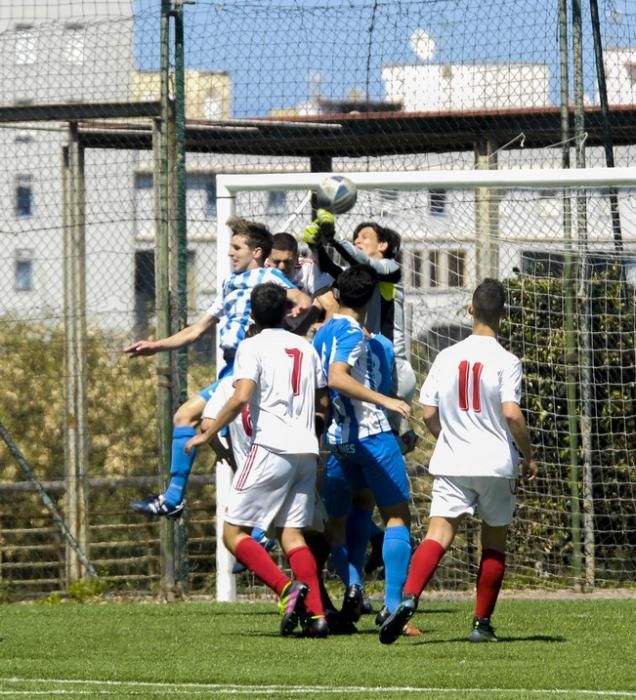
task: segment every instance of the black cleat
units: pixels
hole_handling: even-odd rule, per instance
[[[483,618],[473,617],[473,627],[469,637],[469,641],[474,642],[497,642],[498,640],[488,618]]]
[[[304,600],[308,592],[308,587],[305,583],[298,581],[294,581],[288,583],[283,590],[278,605],[279,611],[282,616],[280,627],[280,632],[282,636],[288,636],[293,633],[300,620],[301,615],[304,613]]]
[[[305,621],[303,633],[305,637],[316,638],[326,638],[330,632],[330,628],[325,616],[311,616]]]
[[[345,594],[340,616],[345,620],[355,623],[360,619],[362,612],[363,596],[361,586],[354,584],[347,588]]]
[[[396,641],[398,637],[402,635],[407,624],[416,611],[417,601],[414,595],[407,595],[402,601],[394,613],[390,614],[385,620],[381,626],[379,632],[379,639],[382,644],[391,644]]]

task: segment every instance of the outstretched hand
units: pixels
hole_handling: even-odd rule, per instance
[[[123,352],[129,354],[134,357],[143,356],[149,356],[155,354],[158,350],[156,341],[142,340],[133,343],[123,349]]]

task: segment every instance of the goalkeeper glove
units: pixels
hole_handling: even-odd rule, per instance
[[[304,242],[309,245],[318,245],[320,241],[320,229],[319,225],[315,222],[306,227],[304,231],[303,238]]]
[[[335,236],[335,224],[336,218],[330,211],[323,209],[319,209],[317,213],[317,217],[314,223],[318,225],[322,237],[330,242]]]

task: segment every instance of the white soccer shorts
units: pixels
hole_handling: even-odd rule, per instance
[[[253,444],[242,467],[235,473],[226,509],[225,520],[231,524],[248,527],[259,527],[266,530],[273,521],[277,527],[289,527],[302,528],[311,525],[314,515],[315,501],[317,456],[313,454],[280,454],[272,452],[260,445]]]
[[[477,515],[486,523],[493,527],[501,527],[509,524],[513,517],[516,505],[516,480],[497,477],[482,476],[478,477],[464,477],[434,476],[430,517],[456,518],[464,514]]]

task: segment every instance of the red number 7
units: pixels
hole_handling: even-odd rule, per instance
[[[292,364],[291,384],[293,395],[296,396],[300,394],[300,385],[302,361],[303,357],[302,352],[299,348],[286,348],[285,351],[288,356],[292,358],[293,366]]]

